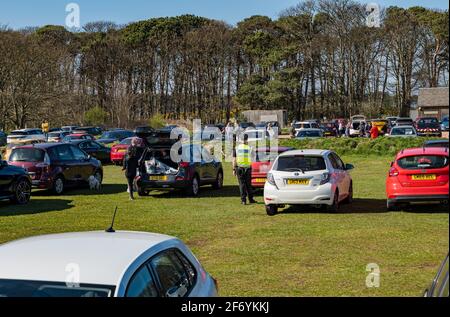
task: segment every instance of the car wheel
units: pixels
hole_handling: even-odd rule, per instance
[[[139,188],[138,189],[138,195],[141,197],[145,197],[149,196],[150,192],[150,191]]]
[[[274,205],[267,205],[266,207],[266,211],[267,215],[271,216],[275,216],[278,212],[278,206]]]
[[[56,195],[60,195],[64,192],[65,186],[64,180],[63,177],[59,176],[54,180],[53,185],[53,191]]]
[[[218,190],[219,189],[223,188],[223,180],[224,182],[223,172],[221,171],[219,171],[217,175],[215,183],[213,184],[213,188]]]
[[[196,197],[199,195],[200,187],[198,176],[194,176],[190,184],[186,190],[187,191],[187,195],[191,196]]]
[[[345,199],[345,203],[347,204],[351,204],[353,201],[353,183],[350,184],[350,185],[348,197]]]
[[[336,190],[333,200],[333,204],[332,205],[328,207],[329,212],[335,213],[339,212],[339,192]]]
[[[15,189],[14,196],[12,200],[15,204],[23,205],[27,204],[30,200],[31,194],[31,185],[29,181],[25,180],[20,180],[17,184]]]

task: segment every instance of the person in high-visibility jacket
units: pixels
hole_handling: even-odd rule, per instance
[[[233,156],[233,164],[234,168],[233,171],[234,175],[238,178],[241,197],[241,203],[245,205],[247,204],[247,197],[251,205],[257,203],[254,199],[253,192],[251,184],[252,166],[253,152],[252,148],[248,144],[248,135],[244,133],[243,143],[237,146],[235,152]]]
[[[49,129],[50,129],[48,120],[44,120],[41,125],[41,129],[45,136],[48,137]]]

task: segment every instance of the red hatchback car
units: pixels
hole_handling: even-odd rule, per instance
[[[398,210],[400,206],[406,205],[419,202],[440,202],[448,204],[449,194],[449,154],[447,148],[416,148],[403,150],[396,156],[395,160],[391,165],[386,184],[387,200],[387,209],[391,211]]]
[[[131,146],[131,142],[133,138],[127,138],[122,141],[118,144],[114,145],[111,149],[111,155],[110,153],[111,162],[116,165],[122,165],[126,155],[129,147]]]
[[[256,161],[252,165],[252,170],[251,181],[252,187],[256,189],[259,188],[264,188],[266,181],[268,172],[272,169],[272,164],[275,160],[277,156],[285,152],[292,150],[294,148],[286,147],[279,147],[274,149],[262,147],[257,149]],[[271,155],[275,154],[274,158]]]

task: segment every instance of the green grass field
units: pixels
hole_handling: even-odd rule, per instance
[[[226,166],[226,187],[221,191],[215,191],[207,187],[203,189],[200,198],[186,198],[180,193],[156,193],[153,197],[140,198],[133,202],[128,201],[125,182],[120,168],[111,166],[105,167],[105,183],[102,194],[83,189],[70,191],[66,196],[55,197],[44,191],[36,192],[30,204],[24,207],[14,206],[0,201],[0,243],[24,237],[44,234],[77,231],[102,230],[109,226],[115,206],[120,208],[115,227],[119,230],[158,232],[176,236],[187,242],[208,271],[219,280],[221,296],[419,296],[431,281],[449,249],[449,213],[436,206],[424,207],[406,212],[386,213],[384,187],[390,157],[376,156],[363,157],[346,156],[345,163],[354,163],[356,168],[353,172],[356,199],[353,205],[343,207],[340,214],[329,214],[306,208],[290,209],[274,218],[266,216],[264,205],[242,206],[238,197],[237,181],[232,177],[230,166]],[[381,271],[381,284],[379,288],[370,289],[366,287],[366,266],[370,263],[378,264]]]

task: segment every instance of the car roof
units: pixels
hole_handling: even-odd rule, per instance
[[[45,150],[49,148],[57,147],[58,146],[67,145],[67,143],[38,143],[34,144],[26,145],[22,146],[18,146],[16,147],[17,149],[24,148],[35,148]]]
[[[323,156],[332,151],[327,150],[313,149],[312,149],[307,149],[303,150],[294,150],[285,152],[279,155],[281,156],[279,157],[296,155],[315,156]]]
[[[34,128],[27,128],[25,129],[20,129],[12,131],[13,132],[24,132],[35,131],[39,131],[42,129]]]
[[[65,282],[68,274],[66,270],[68,264],[76,264],[80,270],[81,284],[116,285],[123,274],[136,259],[151,248],[164,242],[178,239],[164,235],[151,233],[120,231],[122,232],[108,233],[103,231],[98,232],[64,233],[27,238],[0,245],[0,279],[8,279],[31,280],[53,282]]]
[[[396,126],[392,127],[392,130],[397,129],[401,129],[410,128],[414,129],[416,128],[412,125],[404,125],[400,126]]]
[[[409,156],[424,155],[442,155],[449,156],[448,149],[444,148],[434,147],[422,147],[420,148],[412,148],[403,150],[397,155],[397,159],[398,159]]]
[[[449,140],[447,139],[440,139],[438,140],[429,140],[424,143],[427,145],[437,144],[444,143],[449,143]]]
[[[300,131],[301,132],[309,131],[312,132],[319,132],[323,131],[321,129],[313,128],[305,128]]]

